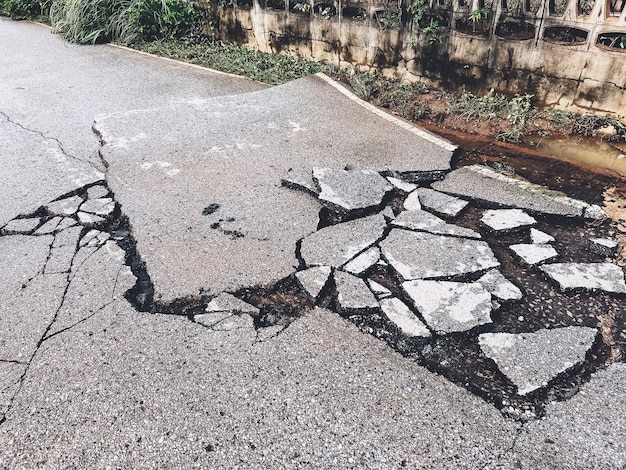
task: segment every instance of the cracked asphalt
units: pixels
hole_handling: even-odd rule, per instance
[[[64,43],[43,26],[0,19],[0,286],[0,464],[1,468],[625,468],[626,367],[620,362],[598,372],[569,400],[548,404],[543,418],[522,423],[506,417],[491,404],[411,361],[328,309],[310,306],[289,325],[249,324],[242,315],[213,329],[191,320],[205,299],[216,293],[279,280],[296,268],[295,242],[317,228],[317,201],[280,186],[280,179],[301,177],[313,167],[341,157],[341,165],[381,171],[401,166],[410,156],[421,155],[422,171],[442,172],[451,153],[421,136],[407,133],[402,140],[412,142],[379,155],[380,147],[397,139],[381,121],[370,121],[368,110],[347,100],[316,77],[303,84],[271,89],[257,83],[108,46],[80,47]],[[185,141],[200,140],[199,150],[148,132],[156,120]],[[234,123],[227,112],[236,105],[247,109],[251,119]],[[107,140],[105,126],[122,120],[125,134],[108,127],[117,140]],[[193,120],[178,110],[194,105]],[[127,149],[139,150],[134,158],[127,158]],[[208,167],[201,157],[213,153]],[[274,215],[258,221],[258,213]]]

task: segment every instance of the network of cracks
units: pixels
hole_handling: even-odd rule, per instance
[[[571,398],[595,371],[626,357],[626,313],[624,309],[623,270],[612,263],[615,233],[610,223],[485,206],[481,201],[455,197],[430,189],[433,178],[347,170],[315,169],[310,183],[282,181],[287,190],[303,190],[321,202],[318,230],[298,242],[294,248],[300,264],[293,274],[270,285],[253,286],[215,296],[192,294],[165,304],[155,299],[155,289],[139,253],[130,222],[103,179],[63,195],[30,214],[22,214],[0,228],[0,237],[52,235],[55,239],[71,228],[81,227],[74,255],[84,246],[97,248],[113,243],[123,250],[125,264],[130,267],[136,283],[123,294],[137,311],[181,315],[209,329],[256,328],[258,340],[269,340],[316,306],[328,308],[357,325],[360,330],[381,339],[400,354],[476,394],[512,418],[525,420],[542,416],[546,403]],[[586,267],[593,271],[575,273],[582,282],[568,286],[567,276]],[[207,200],[206,214],[215,211],[220,205]]]

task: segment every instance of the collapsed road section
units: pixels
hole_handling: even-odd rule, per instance
[[[104,180],[95,182],[61,196],[32,213],[20,215],[0,228],[0,240],[8,237],[45,238],[48,249],[40,269],[23,282],[24,289],[42,275],[60,275],[64,280],[63,294],[31,356],[14,360],[25,365],[22,381],[39,346],[49,338],[80,323],[108,304],[104,303],[77,315],[64,311],[65,297],[83,263],[101,250],[124,261],[126,273],[119,269],[110,299],[122,293],[137,311],[181,315],[212,330],[256,329],[258,342],[270,339],[317,305],[329,308],[358,325],[361,330],[383,340],[400,353],[478,395],[512,417],[525,420],[542,415],[544,406],[552,400],[569,398],[598,370],[608,363],[622,360],[626,356],[623,299],[626,292],[623,269],[610,261],[618,255],[614,229],[588,214],[600,214],[599,208],[562,197],[536,193],[534,210],[496,208],[498,201],[457,197],[432,189],[424,176],[418,178],[364,171],[315,168],[308,184],[284,180],[284,192],[300,187],[320,202],[317,228],[297,242],[292,248],[298,264],[291,274],[280,279],[216,294],[190,293],[167,302],[157,299],[148,267],[139,254],[131,225]],[[470,171],[488,174],[484,168],[470,167]],[[211,213],[219,207],[207,206],[205,212]]]

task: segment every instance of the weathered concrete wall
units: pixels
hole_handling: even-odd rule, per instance
[[[410,15],[403,14],[399,21],[384,25],[380,17],[398,10],[397,0],[219,0],[222,4],[214,6],[220,23],[218,32],[223,40],[249,45],[263,51],[291,54],[344,66],[350,64],[366,69],[375,68],[389,76],[482,93],[492,88],[509,95],[526,93],[533,94],[541,105],[564,109],[626,115],[626,49],[606,44],[626,33],[626,0],[549,0],[433,0],[421,28],[414,28]],[[469,13],[482,7],[489,12],[489,19],[472,27],[467,20]],[[431,18],[439,21],[438,40],[431,42],[422,30]],[[522,34],[514,33],[523,26]]]

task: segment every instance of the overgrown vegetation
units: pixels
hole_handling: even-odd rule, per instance
[[[456,114],[465,119],[486,122],[497,120],[507,120],[511,127],[509,131],[497,133],[496,138],[503,141],[519,142],[528,123],[536,112],[531,103],[532,95],[516,95],[508,100],[504,95],[492,92],[482,97],[477,97],[470,93],[466,93],[452,98],[450,107],[448,109],[448,114]]]
[[[539,110],[532,103],[533,95],[518,95],[508,98],[502,94],[492,91],[483,97],[467,92],[459,94],[450,92],[432,91],[422,84],[418,83],[409,84],[386,78],[374,73],[359,71],[353,68],[345,70],[334,70],[327,71],[336,78],[348,84],[358,96],[405,118],[411,120],[418,120],[471,133],[474,132],[506,142],[519,142],[530,133],[557,133],[573,135],[595,136],[600,129],[613,127],[615,133],[614,140],[626,138],[626,123],[619,117],[607,117],[584,114],[578,115],[570,112],[550,110]]]
[[[47,21],[52,0],[0,0],[0,14],[8,16],[14,19],[34,19]]]
[[[50,15],[51,22],[57,32],[69,41],[84,44],[116,40],[126,43],[155,40],[160,38],[177,39],[199,28],[201,17],[192,4],[184,0],[56,0],[51,4]]]
[[[268,84],[275,85],[328,69],[325,65],[319,63],[297,59],[286,55],[276,55],[252,50],[239,46],[224,44],[199,35],[177,40],[159,40],[147,43],[142,43],[134,45],[137,49],[166,57],[173,58],[227,72],[245,76]]]

